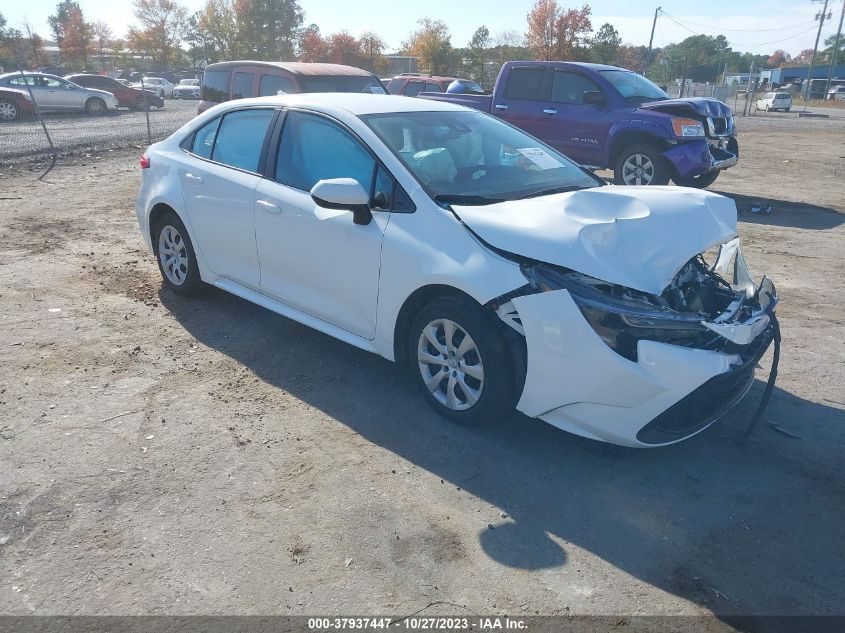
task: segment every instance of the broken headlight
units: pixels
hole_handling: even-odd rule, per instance
[[[637,362],[637,346],[640,339],[700,349],[718,349],[724,345],[724,339],[702,325],[702,316],[694,313],[683,314],[648,301],[648,296],[643,293],[611,285],[577,273],[564,272],[542,264],[523,265],[523,271],[533,289],[543,292],[564,289],[568,291],[586,320],[602,340],[612,349],[629,360]]]

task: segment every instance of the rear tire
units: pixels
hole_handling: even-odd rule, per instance
[[[178,295],[191,296],[199,294],[205,290],[205,284],[201,279],[194,249],[188,233],[183,223],[176,213],[171,211],[166,213],[159,219],[152,239],[157,262],[165,285]]]
[[[16,104],[11,101],[0,101],[0,121],[7,122],[15,121],[19,116]]]
[[[657,147],[644,143],[634,143],[623,148],[619,153],[614,170],[614,183],[618,185],[667,185],[670,179],[670,166]]]
[[[690,177],[673,176],[672,180],[676,184],[683,187],[687,187],[703,189],[709,186],[715,182],[721,172],[717,170],[718,171],[712,171],[698,176]]]
[[[472,426],[489,422],[513,412],[515,404],[514,368],[503,337],[499,331],[493,314],[470,300],[457,297],[443,297],[432,300],[420,311],[412,323],[407,344],[411,368],[426,398],[438,414],[458,424]]]
[[[90,97],[85,104],[85,112],[90,115],[95,116],[99,116],[105,114],[107,110],[107,106],[104,100],[98,97]]]

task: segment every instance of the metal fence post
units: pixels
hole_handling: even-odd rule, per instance
[[[36,115],[38,119],[47,140],[51,157],[51,162],[47,169],[39,176],[38,180],[42,179],[52,170],[55,165],[57,158],[56,150],[48,130],[44,121],[37,101],[36,101],[30,85],[27,81],[23,68],[23,64],[19,62],[19,72],[25,86],[35,108]]]
[[[143,99],[146,122],[147,134],[147,144],[150,145],[152,144],[151,135],[150,118],[149,120],[150,103],[148,99],[145,94]],[[144,82],[144,78],[142,74],[141,81],[142,91],[146,90]]]

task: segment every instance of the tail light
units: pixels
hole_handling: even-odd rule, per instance
[[[141,156],[140,161],[140,165],[142,169],[146,169],[150,168],[151,165],[149,156],[146,153]]]

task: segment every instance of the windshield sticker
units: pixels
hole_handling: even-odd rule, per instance
[[[522,148],[516,150],[541,170],[562,168],[566,166],[541,148]]]

